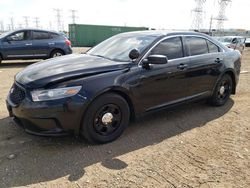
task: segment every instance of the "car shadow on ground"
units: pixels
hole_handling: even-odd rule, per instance
[[[85,172],[85,168],[93,164],[98,163],[109,169],[120,170],[125,168],[129,165],[117,158],[122,155],[152,145],[157,144],[169,138],[198,127],[209,126],[208,122],[212,121],[222,116],[230,110],[234,104],[231,98],[227,104],[221,107],[212,107],[203,102],[190,104],[167,110],[163,110],[149,115],[136,122],[132,122],[122,136],[114,142],[102,145],[90,145],[79,139],[73,137],[51,138],[31,136],[25,133],[15,126],[10,126],[13,124],[10,118],[4,118],[0,120],[0,187],[5,187],[24,186],[32,184],[54,180],[66,176],[69,181],[75,181],[83,177]],[[12,154],[16,154],[15,158],[11,160],[6,157]]]
[[[33,60],[27,61],[27,60],[25,61],[3,61],[0,65],[0,69],[3,68],[23,68],[29,65],[39,62],[39,60]]]

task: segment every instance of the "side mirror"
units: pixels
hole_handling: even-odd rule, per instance
[[[132,49],[134,50],[131,50],[129,54],[129,58],[132,60],[136,60],[140,55],[139,51],[136,49]]]
[[[142,63],[142,67],[145,69],[150,69],[150,64],[167,64],[168,62],[168,58],[166,56],[162,55],[149,55],[147,59],[144,59]]]
[[[236,44],[237,43],[237,39],[235,37],[232,41],[233,44]]]
[[[147,59],[148,59],[148,63],[151,64],[167,64],[168,62],[168,58],[166,56],[162,55],[149,55]]]

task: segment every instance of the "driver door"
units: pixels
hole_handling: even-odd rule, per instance
[[[27,30],[23,30],[25,31],[19,31],[10,35],[6,37],[2,47],[4,56],[8,59],[23,58],[33,57],[33,52],[31,36],[31,32]]]
[[[144,110],[142,111],[148,111],[168,105],[174,104],[180,102],[184,102],[187,92],[187,84],[186,73],[187,67],[189,63],[189,58],[183,58],[184,56],[183,45],[181,37],[173,37],[165,40],[159,43],[150,53],[150,55],[164,55],[168,57],[168,63],[160,65],[151,65],[149,70],[141,68],[138,74],[138,87],[134,88],[134,95],[136,95],[141,105],[140,105]]]

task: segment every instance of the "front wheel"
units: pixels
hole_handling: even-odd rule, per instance
[[[225,104],[228,100],[229,99],[232,92],[233,84],[231,76],[227,74],[226,74],[222,76],[222,77],[217,84],[214,91],[212,96],[209,100],[209,103],[214,106],[221,106]]]
[[[110,142],[118,138],[122,133],[125,129],[129,123],[130,115],[130,110],[128,104],[124,98],[119,95],[111,93],[109,93],[101,96],[94,100],[94,101],[87,110],[83,118],[83,123],[81,129],[81,135],[83,135],[85,139],[92,143],[105,143]]]

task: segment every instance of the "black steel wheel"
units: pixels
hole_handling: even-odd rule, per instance
[[[229,99],[232,92],[233,84],[231,76],[227,74],[225,74],[220,80],[217,84],[213,94],[211,98],[209,100],[210,104],[214,105],[215,106],[221,106],[225,104],[228,100]]]
[[[101,96],[94,100],[94,101],[87,110],[84,115],[83,120],[83,124],[81,128],[81,133],[89,142],[94,143],[105,143],[110,142],[114,140],[119,137],[127,126],[129,122],[130,116],[130,110],[128,105],[125,99],[119,95],[111,93],[109,93]]]

